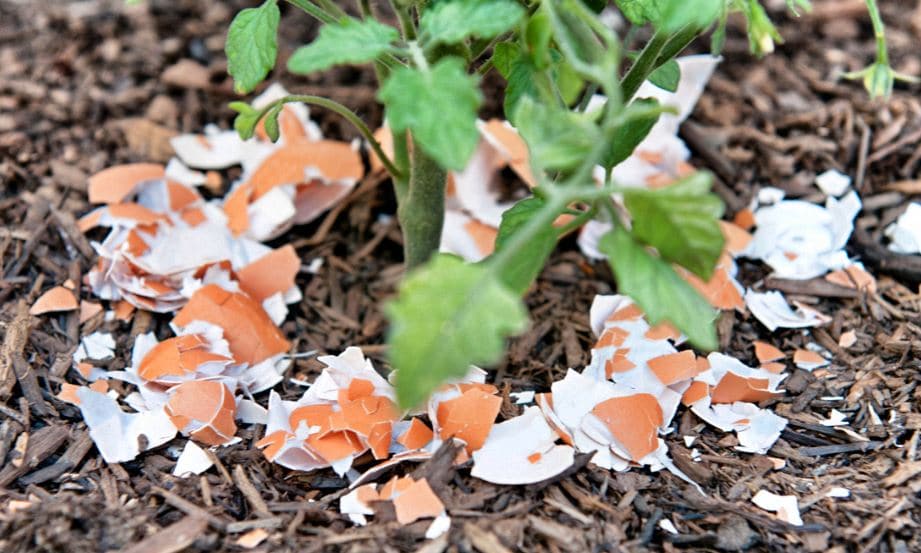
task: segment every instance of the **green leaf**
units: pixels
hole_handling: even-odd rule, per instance
[[[492,57],[493,65],[503,78],[508,79],[512,71],[512,64],[520,57],[520,48],[515,42],[500,42],[494,46]]]
[[[539,97],[539,91],[536,84],[537,70],[528,56],[517,49],[515,57],[502,60],[505,65],[500,71],[506,79],[507,83],[503,105],[505,117],[515,125],[515,108],[521,99],[527,97]]]
[[[538,103],[529,97],[524,97],[517,105],[514,118],[519,131],[527,143],[533,160],[540,168],[555,170],[568,170],[580,165],[591,151],[602,139],[601,133],[593,121],[587,115]]]
[[[550,53],[550,43],[552,36],[552,29],[550,19],[545,10],[540,10],[530,17],[525,28],[524,41],[526,45],[532,61],[537,68],[543,69],[549,66],[552,60]]]
[[[420,22],[420,38],[426,46],[441,43],[458,43],[469,37],[490,38],[500,35],[515,26],[525,14],[525,9],[512,0],[442,0],[425,11]]]
[[[412,273],[401,284],[398,298],[387,305],[386,311],[390,321],[389,344],[389,359],[396,370],[397,399],[403,408],[415,407],[422,403],[434,389],[447,380],[464,376],[472,364],[493,364],[502,356],[506,337],[524,330],[527,325],[527,314],[518,296],[504,286],[485,266],[467,264],[454,256],[436,255],[431,262]]]
[[[651,324],[669,321],[687,336],[693,345],[704,350],[714,350],[718,344],[714,323],[717,313],[686,281],[682,279],[666,261],[651,254],[626,231],[620,225],[600,239],[599,250],[607,256],[616,278],[619,292],[629,296],[642,308]]]
[[[234,120],[234,128],[242,139],[246,140],[252,137],[259,119],[259,111],[253,108],[245,102],[236,101],[229,104],[227,106],[238,113]]]
[[[640,98],[633,101],[627,110],[648,110],[648,113],[632,118],[617,128],[612,140],[612,149],[601,159],[600,164],[607,169],[614,167],[628,158],[649,133],[658,119],[660,112],[653,110],[660,105],[657,100],[650,98]]]
[[[599,21],[598,17],[579,0],[549,0],[542,5],[549,15],[555,41],[566,60],[581,77],[601,85],[604,90],[613,90],[617,85],[617,79],[620,57],[620,44],[615,33]]]
[[[547,259],[555,248],[559,235],[559,230],[552,226],[548,226],[543,229],[519,251],[515,252],[515,259],[507,264],[507,267],[500,276],[503,282],[512,290],[523,295],[540,273]],[[503,213],[495,245],[496,252],[500,251],[507,247],[514,234],[531,219],[534,214],[542,209],[545,204],[544,200],[537,197],[531,197],[519,201],[511,208]]]
[[[228,72],[233,77],[235,92],[242,94],[252,91],[265,77],[275,64],[277,53],[276,35],[280,18],[280,12],[275,0],[266,0],[260,7],[241,10],[234,18],[230,26],[225,45],[225,51],[228,61]]]
[[[720,15],[726,3],[726,0],[665,0],[659,2],[661,5],[659,18],[653,21],[658,29],[670,33],[676,32],[685,27],[689,26],[699,30],[703,30],[710,26]]]
[[[643,25],[648,22],[653,22],[658,20],[660,16],[660,8],[661,0],[615,0],[615,3],[620,11],[629,21],[635,25]]]
[[[633,218],[632,234],[638,239],[656,248],[662,257],[685,267],[705,280],[709,280],[725,242],[718,222],[723,212],[723,205],[718,196],[709,192],[712,177],[704,172],[696,172],[676,184],[655,190],[634,188],[624,192],[625,203]]]
[[[317,37],[312,43],[298,48],[288,61],[287,67],[291,72],[299,74],[308,74],[342,64],[360,64],[372,61],[389,51],[392,42],[399,38],[399,32],[394,28],[371,19],[361,20],[346,18],[339,22],[323,25]]]
[[[401,67],[395,70],[384,83],[379,93],[380,100],[385,104],[387,120],[391,128],[396,131],[410,130],[416,143],[446,169],[462,170],[479,142],[479,132],[476,126],[477,111],[482,100],[476,78],[466,74],[463,63],[459,58],[450,57],[441,60],[429,70]]]
[[[680,67],[675,59],[672,59],[660,66],[649,76],[649,80],[658,87],[671,92],[676,92],[680,79]]]
[[[278,117],[284,105],[280,103],[270,109],[267,113],[264,119],[264,125],[266,133],[272,142],[276,142],[279,138],[280,134]]]

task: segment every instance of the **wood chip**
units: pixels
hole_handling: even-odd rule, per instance
[[[121,550],[121,553],[176,553],[183,550],[193,543],[206,529],[208,522],[204,517],[188,516],[178,522],[160,530],[134,545]]]

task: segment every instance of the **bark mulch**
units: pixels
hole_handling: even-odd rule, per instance
[[[812,332],[812,339],[836,354],[832,366],[821,376],[794,370],[773,410],[792,421],[769,455],[786,460],[786,468],[776,472],[767,458],[734,452],[735,438],[707,428],[686,411],[668,444],[676,461],[707,493],[705,497],[669,474],[638,470],[617,474],[588,467],[540,487],[501,487],[478,481],[436,459],[421,467],[455,521],[449,536],[428,543],[422,539],[427,521],[404,527],[379,519],[356,529],[335,508],[346,483],[329,471],[298,475],[267,463],[253,446],[262,429],[241,429],[242,443],[218,450],[216,469],[198,478],[180,479],[170,475],[177,451],[166,447],[140,456],[136,462],[110,465],[100,459],[77,410],[53,398],[65,376],[78,337],[99,328],[111,329],[120,342],[112,367],[123,366],[134,337],[151,329],[166,336],[166,318],[138,312],[131,325],[94,319],[81,326],[74,314],[33,319],[26,310],[40,291],[86,272],[94,257],[87,240],[74,228],[74,218],[86,212],[86,176],[115,163],[169,158],[168,137],[214,122],[228,126],[233,114],[225,106],[233,97],[222,51],[224,31],[235,10],[249,2],[151,1],[127,8],[120,0],[68,2],[0,0],[0,549],[4,551],[129,551],[133,553],[243,549],[235,542],[250,530],[264,529],[269,535],[256,551],[635,551],[646,550],[921,551],[921,456],[917,455],[921,420],[921,257],[891,255],[880,234],[921,191],[921,107],[915,89],[899,89],[888,104],[869,101],[857,84],[837,81],[834,75],[866,65],[873,57],[872,33],[860,0],[816,0],[814,13],[797,20],[775,12],[787,42],[773,55],[756,62],[737,26],[729,35],[723,62],[683,133],[700,165],[718,175],[717,189],[732,211],[745,206],[761,186],[776,186],[791,196],[815,200],[814,175],[833,167],[853,176],[865,204],[849,249],[879,277],[879,291],[864,295],[811,282],[765,280],[765,284],[834,316],[832,324]],[[399,232],[391,218],[395,203],[385,183],[367,181],[320,222],[292,230],[283,240],[293,242],[306,263],[322,256],[320,272],[299,275],[304,297],[283,327],[299,351],[335,352],[355,344],[386,368],[381,303],[391,296],[401,273]],[[570,239],[562,244],[527,299],[533,324],[529,332],[511,342],[508,356],[493,374],[500,386],[543,390],[569,367],[585,366],[593,340],[586,315],[594,294],[611,292],[613,279],[605,266],[589,264]],[[377,125],[381,116],[367,70],[341,69],[315,79],[278,76],[290,89],[336,97]],[[882,1],[894,63],[903,73],[920,74],[921,9],[908,2]],[[768,339],[788,352],[808,339],[795,329],[770,333],[748,316],[729,313],[720,324],[723,349],[753,365],[753,339]],[[791,527],[752,505],[749,498],[762,487],[799,497],[805,526]],[[284,8],[282,60],[314,30],[308,19]],[[833,407],[845,412],[859,437],[819,425]],[[325,113],[314,114],[332,137],[354,138],[353,131]],[[319,371],[316,360],[298,359],[289,376],[309,379]],[[766,276],[757,264],[743,262],[740,273],[749,285]],[[855,329],[858,343],[845,351],[836,344],[841,332]],[[692,461],[682,435],[697,436],[700,461]],[[826,499],[826,492],[837,485],[851,489],[850,499]],[[657,522],[669,518],[682,532],[668,535]],[[289,382],[279,391],[292,398],[302,390]],[[234,176],[232,171],[212,193],[220,194]],[[498,114],[495,96],[484,115]],[[502,412],[513,415],[518,408],[507,401]]]

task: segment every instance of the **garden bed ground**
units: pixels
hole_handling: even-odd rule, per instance
[[[812,338],[835,354],[831,368],[820,377],[795,368],[773,410],[792,421],[769,454],[787,461],[779,472],[766,457],[734,452],[734,437],[704,427],[688,412],[681,414],[679,433],[667,438],[674,461],[707,491],[706,497],[669,473],[612,473],[589,466],[543,487],[501,487],[485,483],[434,459],[421,467],[454,519],[450,534],[425,543],[426,521],[403,527],[379,517],[367,527],[355,527],[334,508],[346,482],[329,470],[299,475],[268,463],[253,445],[262,430],[241,429],[242,443],[218,450],[219,466],[199,478],[178,479],[170,474],[174,462],[161,448],[122,465],[107,464],[97,455],[78,410],[53,398],[70,364],[70,354],[81,331],[75,315],[31,320],[16,313],[43,289],[85,272],[93,254],[72,221],[87,211],[86,176],[118,162],[167,159],[172,134],[197,131],[208,122],[230,125],[232,91],[222,50],[223,34],[239,2],[153,1],[127,8],[120,1],[36,2],[0,0],[0,368],[11,366],[19,381],[7,398],[0,389],[0,551],[114,551],[241,550],[236,541],[248,530],[264,526],[270,537],[256,549],[267,551],[597,551],[698,549],[820,551],[921,551],[921,456],[917,453],[921,424],[921,260],[891,255],[882,245],[881,229],[897,217],[911,195],[921,196],[921,109],[916,88],[898,90],[889,104],[870,102],[857,84],[834,81],[836,72],[860,68],[872,59],[873,41],[861,0],[816,1],[814,14],[796,20],[777,14],[787,43],[759,63],[749,56],[743,34],[731,32],[722,63],[682,134],[702,167],[712,170],[730,211],[741,209],[761,186],[777,186],[796,198],[815,196],[814,174],[834,167],[852,176],[865,204],[848,252],[862,259],[880,280],[878,294],[835,297],[801,283],[768,283],[834,317],[832,324],[812,332]],[[354,344],[386,368],[381,308],[401,274],[399,232],[391,218],[395,205],[387,183],[367,180],[325,218],[285,234],[305,260],[325,260],[317,275],[304,270],[297,281],[305,295],[282,328],[297,350],[336,353]],[[613,291],[608,268],[588,262],[569,238],[560,247],[527,299],[533,327],[511,343],[508,356],[492,375],[499,387],[544,390],[570,367],[585,366],[594,340],[587,319],[593,295]],[[378,125],[381,116],[367,72],[345,68],[313,80],[277,77],[291,90],[332,96]],[[895,68],[909,74],[920,74],[921,4],[883,1]],[[753,362],[752,341],[765,337],[786,351],[805,345],[802,331],[769,332],[751,317],[729,313],[720,324],[723,351]],[[751,495],[764,486],[798,496],[806,525],[793,528],[751,504]],[[152,330],[165,334],[168,318],[139,312],[130,325],[112,322],[122,355],[137,334]],[[310,21],[293,11],[283,20],[282,60],[312,32]],[[817,423],[835,406],[869,441],[853,442]],[[314,110],[326,135],[347,140],[356,135],[331,115]],[[315,359],[297,359],[289,376],[310,379],[321,367]],[[765,276],[759,264],[742,262],[744,285]],[[857,344],[845,350],[836,344],[841,331],[856,330]],[[680,436],[696,435],[700,461],[694,463]],[[848,500],[824,497],[834,485],[851,489]],[[664,517],[677,523],[682,533],[670,536],[657,523]],[[280,391],[292,398],[303,390],[285,383]],[[498,115],[498,101],[490,97],[485,115]],[[504,415],[520,409],[506,400]]]

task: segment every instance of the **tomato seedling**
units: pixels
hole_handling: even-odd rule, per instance
[[[629,295],[642,307],[652,324],[667,320],[681,330],[695,346],[705,350],[716,348],[715,311],[673,268],[676,264],[705,280],[710,277],[724,244],[718,222],[724,206],[710,190],[711,176],[700,171],[666,188],[655,190],[622,187],[611,178],[613,168],[629,157],[668,107],[635,95],[646,80],[673,92],[681,76],[675,57],[696,38],[714,27],[713,48],[720,49],[730,11],[744,15],[752,51],[759,55],[771,52],[780,35],[757,0],[616,0],[613,7],[599,0],[390,0],[389,18],[379,17],[368,0],[355,4],[360,17],[352,17],[332,0],[288,0],[323,24],[315,40],[295,51],[286,64],[291,73],[310,74],[343,64],[373,64],[393,144],[390,156],[356,114],[332,99],[295,94],[258,109],[239,101],[230,105],[239,113],[234,126],[245,139],[264,117],[266,134],[277,140],[279,114],[284,102],[299,101],[332,110],[355,125],[392,177],[405,246],[406,277],[395,300],[388,304],[390,359],[396,370],[399,401],[405,407],[417,405],[444,380],[466,374],[469,364],[492,364],[501,356],[506,338],[526,328],[527,316],[521,300],[562,235],[595,217],[612,225],[599,244],[611,264],[620,292]],[[481,76],[494,69],[506,79],[503,103],[506,116],[526,141],[537,186],[503,216],[494,254],[474,265],[437,252],[444,219],[446,172],[463,169],[478,145],[477,113],[482,103]],[[228,69],[240,94],[252,91],[274,67],[277,55],[276,33],[281,16],[277,0],[269,0],[238,13],[227,36]],[[620,39],[599,14],[605,9],[618,9],[633,28],[650,27],[649,39],[639,51],[625,51]],[[887,94],[892,85],[877,80],[878,67],[889,67],[875,1],[868,0],[882,53],[866,78],[872,94]],[[585,110],[595,93],[605,97],[602,109]],[[809,7],[806,0],[787,0],[792,11]],[[565,213],[572,221],[561,227],[553,225]],[[594,178],[596,166],[604,169],[601,183]]]

